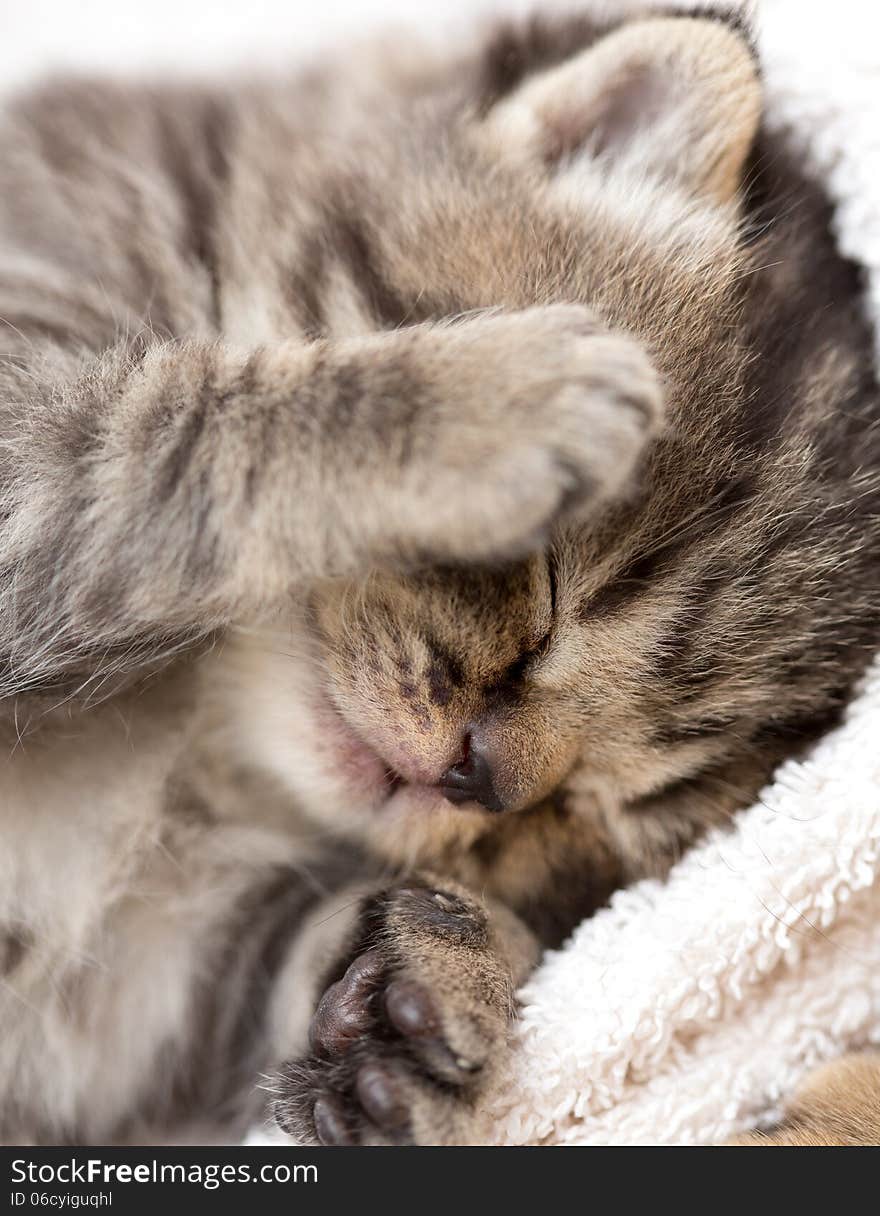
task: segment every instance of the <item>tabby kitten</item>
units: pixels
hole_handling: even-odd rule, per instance
[[[880,409],[855,269],[833,251],[826,204],[761,124],[761,79],[747,32],[733,20],[670,15],[615,24],[586,17],[502,29],[466,50],[399,61],[387,50],[289,81],[201,89],[62,82],[10,101],[2,119],[0,166],[0,632],[2,876],[0,887],[0,1123],[4,1140],[83,1143],[238,1134],[269,1102],[282,1127],[321,1143],[463,1143],[506,1046],[513,990],[537,958],[623,883],[665,870],[683,848],[752,797],[780,759],[833,721],[880,636]],[[835,1126],[864,1139],[880,1076],[871,1077]]]

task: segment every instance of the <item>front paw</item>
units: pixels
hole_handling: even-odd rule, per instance
[[[366,912],[366,931],[361,948],[342,976],[325,991],[312,1018],[309,1038],[311,1055],[285,1064],[273,1080],[274,1115],[279,1125],[299,1142],[329,1145],[418,1144],[426,1145],[466,1143],[474,1108],[505,1046],[512,1001],[510,973],[492,949],[487,913],[475,899],[455,891],[412,886],[398,888],[372,902]]]
[[[557,525],[582,517],[626,489],[649,441],[659,432],[663,409],[660,380],[641,344],[628,336],[608,331],[585,307],[557,305],[480,317],[424,332],[419,352],[421,372],[434,404],[422,413],[410,454],[410,510],[400,512],[399,549],[424,559],[477,561],[507,559],[540,547]]]

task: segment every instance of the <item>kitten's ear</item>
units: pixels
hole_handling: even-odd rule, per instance
[[[560,168],[587,157],[621,161],[680,185],[687,191],[724,203],[735,195],[760,118],[762,98],[756,62],[743,38],[717,20],[680,17],[642,20],[622,26],[570,60],[526,80],[515,93],[496,104],[486,120],[505,147]]]

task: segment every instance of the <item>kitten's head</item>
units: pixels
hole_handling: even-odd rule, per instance
[[[624,495],[587,522],[558,532],[542,551],[496,568],[377,572],[362,584],[317,587],[292,643],[278,635],[261,654],[260,694],[247,704],[255,745],[287,778],[309,810],[345,831],[365,833],[401,860],[416,861],[450,848],[465,852],[506,824],[545,813],[583,822],[626,874],[661,866],[670,852],[752,793],[779,753],[778,742],[840,700],[841,679],[811,690],[801,677],[824,623],[807,602],[819,586],[798,545],[806,513],[798,463],[810,445],[796,427],[786,434],[779,396],[784,378],[819,397],[838,394],[853,361],[828,330],[815,331],[792,226],[773,229],[792,261],[755,295],[756,269],[773,255],[742,198],[762,105],[753,51],[742,33],[724,21],[681,18],[638,20],[605,33],[584,23],[506,35],[430,95],[404,97],[365,133],[345,195],[357,216],[359,288],[379,325],[561,301],[579,302],[644,343],[664,382],[669,419]],[[346,291],[338,323],[325,300],[328,329],[344,331],[353,293]],[[777,363],[762,379],[753,372],[769,341]],[[786,346],[777,335],[801,324]]]

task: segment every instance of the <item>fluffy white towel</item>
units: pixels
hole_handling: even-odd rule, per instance
[[[738,814],[733,831],[715,833],[677,865],[667,882],[646,881],[616,895],[610,906],[582,925],[562,950],[549,955],[521,994],[524,1007],[509,1071],[489,1110],[481,1140],[502,1144],[710,1144],[779,1114],[779,1107],[807,1070],[850,1049],[880,1043],[880,660],[846,718],[803,762],[786,763],[755,806]],[[835,199],[838,244],[868,270],[869,307],[880,322],[880,59],[877,9],[862,0],[839,0],[833,9],[801,0],[764,0],[759,27],[770,121],[788,129]]]

